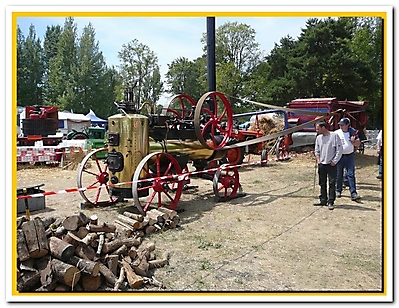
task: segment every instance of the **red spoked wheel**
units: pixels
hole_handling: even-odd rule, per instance
[[[222,165],[215,173],[213,180],[213,188],[217,201],[226,201],[236,196],[240,186],[239,179],[239,174],[237,168],[227,165]]]
[[[286,142],[285,137],[281,136],[277,142],[276,150],[277,154],[277,159],[281,161],[287,160],[290,158],[289,155],[289,147]]]
[[[194,119],[194,124],[196,135],[201,144],[208,149],[219,150],[223,148],[227,143],[229,141],[232,134],[233,126],[233,118],[231,106],[225,95],[219,92],[214,91],[203,94],[195,108]]]
[[[173,115],[177,117],[178,119],[183,120],[189,118],[187,119],[192,119],[194,114],[194,110],[196,103],[193,98],[188,95],[184,94],[177,94],[170,98],[166,105],[167,105],[166,110],[164,110],[164,115],[169,115],[169,116]]]
[[[104,158],[108,152],[107,148],[100,148],[89,153],[82,161],[78,170],[77,185],[80,194],[85,201],[94,205],[106,203],[115,203],[119,198],[110,195],[109,183],[108,165]]]
[[[144,215],[151,208],[165,207],[172,210],[175,209],[181,196],[183,188],[183,180],[178,176],[181,172],[181,167],[175,158],[168,153],[160,152],[153,152],[144,157],[137,167],[133,176],[132,193],[135,204],[139,211]]]

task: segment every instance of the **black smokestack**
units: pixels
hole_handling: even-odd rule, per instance
[[[216,91],[216,79],[215,56],[215,17],[207,17],[207,71],[208,87],[208,91]]]

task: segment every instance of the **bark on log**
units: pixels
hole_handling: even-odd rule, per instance
[[[122,283],[123,283],[125,276],[125,268],[123,267],[121,267],[120,273],[119,277],[116,282],[113,289],[115,291],[119,290]]]
[[[116,255],[120,255],[125,256],[128,254],[128,248],[124,243],[123,245],[113,252],[112,254]]]
[[[96,225],[89,224],[88,226],[88,230],[91,232],[108,232],[112,233],[115,232],[116,228],[116,226],[114,225],[103,223],[102,224]]]
[[[41,218],[42,221],[46,230],[47,229],[56,221],[56,218],[54,217],[47,217],[45,218]]]
[[[96,253],[97,256],[100,256],[105,242],[105,236],[104,234],[100,234],[99,237],[99,241]]]
[[[150,216],[157,217],[158,221],[158,222],[162,222],[168,218],[168,214],[161,211],[157,209],[152,209],[146,213],[146,216]]]
[[[39,258],[47,254],[49,249],[47,240],[46,233],[43,223],[39,218],[34,218],[33,220],[27,221],[22,224],[21,228],[24,234],[27,246],[29,252],[29,256],[33,258]]]
[[[118,215],[118,220],[119,220],[131,226],[136,230],[140,228],[141,225],[140,222],[132,218],[130,218],[124,215]]]
[[[144,220],[144,216],[142,215],[129,212],[125,211],[124,213],[123,211],[123,215],[136,220],[137,221],[142,222]]]
[[[73,265],[75,266],[81,271],[88,274],[93,276],[94,277],[98,276],[99,272],[100,265],[99,262],[97,262],[80,258],[76,256],[72,256],[68,261],[68,263]]]
[[[119,255],[109,255],[107,258],[107,265],[110,271],[116,276],[117,274],[118,263]]]
[[[64,220],[62,223],[62,224],[66,230],[72,231],[76,230],[80,227],[86,225],[88,222],[88,220],[86,216],[81,212],[79,214],[73,215],[66,218]]]
[[[88,291],[97,291],[100,287],[104,279],[102,275],[92,276],[88,274],[83,273],[81,278],[80,280],[83,290]]]
[[[79,243],[77,247],[75,249],[75,254],[81,258],[93,261],[97,261],[98,259],[98,258],[94,249],[90,246],[85,245],[81,243]]]
[[[155,268],[159,268],[169,264],[169,261],[167,259],[164,259],[160,260],[152,260],[148,261],[149,267],[151,269]]]
[[[96,233],[92,232],[94,233],[89,233],[83,238],[82,238],[81,242],[85,244],[86,245],[90,245],[92,241],[98,237],[97,233]]]
[[[105,264],[100,263],[100,272],[104,277],[107,283],[108,284],[113,287],[115,285],[116,281],[117,280],[115,275],[107,268]]]
[[[71,287],[75,286],[78,282],[81,274],[78,268],[74,266],[61,261],[61,260],[56,259],[52,259],[51,263],[54,274],[54,277],[61,283]]]
[[[49,242],[50,252],[52,256],[65,262],[69,260],[74,254],[75,250],[74,246],[56,237],[50,237],[48,241]]]
[[[40,285],[40,274],[37,270],[36,272],[25,272],[17,282],[17,290],[20,292],[33,290],[39,287]]]
[[[30,258],[28,249],[27,244],[25,238],[24,232],[20,229],[18,229],[17,232],[17,251],[18,259],[22,262]]]
[[[125,245],[130,248],[132,246],[139,246],[141,242],[138,238],[128,238],[124,239],[116,239],[110,242],[106,243],[104,243],[102,250],[103,253],[108,253],[114,251],[123,245]]]
[[[143,283],[143,278],[135,273],[133,269],[131,267],[125,260],[121,260],[121,264],[123,268],[124,268],[126,272],[126,276],[130,287],[132,288],[136,288],[140,287]]]
[[[167,208],[163,207],[159,207],[158,210],[159,211],[160,211],[167,214],[168,216],[168,217],[164,219],[173,219],[176,215],[177,217],[177,212],[175,210],[171,210]]]

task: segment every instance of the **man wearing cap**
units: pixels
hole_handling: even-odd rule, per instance
[[[337,165],[337,172],[336,195],[338,198],[341,197],[342,192],[343,180],[344,169],[345,169],[348,181],[351,198],[352,201],[356,201],[360,199],[360,197],[357,193],[356,187],[355,170],[355,149],[360,146],[361,142],[358,135],[356,130],[350,126],[350,122],[349,118],[345,117],[338,122],[338,124],[341,128],[335,131],[338,135],[340,137],[343,149],[343,154]]]

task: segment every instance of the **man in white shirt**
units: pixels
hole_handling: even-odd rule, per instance
[[[342,143],[343,153],[341,158],[337,165],[337,177],[336,194],[338,198],[341,197],[342,192],[344,169],[345,168],[346,173],[348,181],[351,199],[352,201],[356,201],[360,199],[360,197],[357,193],[356,187],[355,168],[355,149],[360,146],[361,141],[358,135],[358,131],[351,127],[349,118],[345,117],[338,122],[340,129],[335,131],[340,138]]]

